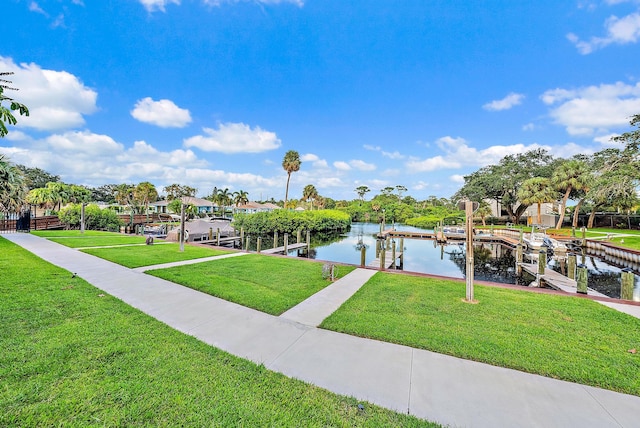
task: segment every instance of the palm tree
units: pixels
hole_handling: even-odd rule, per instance
[[[140,182],[135,188],[133,192],[134,198],[144,206],[146,215],[146,220],[148,224],[149,221],[149,206],[150,202],[155,202],[158,197],[158,193],[155,187],[152,183],[148,182]]]
[[[474,215],[480,218],[483,226],[486,226],[486,217],[491,215],[492,211],[490,206],[487,202],[483,201],[481,201],[478,208],[474,213]]]
[[[0,209],[5,212],[14,211],[18,211],[24,204],[27,192],[26,182],[23,175],[19,169],[4,156],[0,154]]]
[[[247,204],[249,201],[248,196],[248,192],[247,192],[243,190],[239,190],[233,193],[233,201],[235,205],[236,208],[241,205]]]
[[[316,187],[311,184],[309,184],[304,187],[302,196],[304,200],[311,203],[311,208],[313,211],[313,200],[317,198],[318,197],[318,193]]]
[[[230,193],[228,188],[223,189],[213,189],[218,191],[214,196],[215,200],[222,208],[222,214],[223,218],[225,217],[226,207],[231,204],[232,198],[231,199],[232,194]]]
[[[292,173],[299,171],[301,164],[300,156],[298,152],[293,150],[288,150],[285,155],[282,162],[282,167],[288,173],[286,188],[284,204],[284,208],[287,209],[288,194],[290,179]]]
[[[52,199],[49,190],[45,187],[40,188],[35,188],[29,191],[26,197],[26,202],[37,207],[48,209],[51,209],[53,206]]]
[[[46,186],[54,205],[58,207],[58,211],[61,209],[62,205],[68,203],[70,200],[70,186],[64,183],[60,182],[49,182]]]
[[[560,216],[555,229],[560,229],[563,223],[567,202],[573,190],[581,190],[585,188],[587,184],[587,177],[588,169],[587,165],[583,160],[573,159],[562,163],[557,167],[552,176],[551,181],[557,190],[564,192],[561,204]]]
[[[554,188],[551,185],[550,179],[542,177],[534,177],[524,181],[518,191],[517,196],[520,202],[527,205],[537,204],[537,224],[541,224],[541,207],[542,203],[552,202],[556,200],[558,195]]]

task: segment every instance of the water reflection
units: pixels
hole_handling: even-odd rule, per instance
[[[440,245],[430,240],[422,240],[404,239],[404,248],[400,249],[398,239],[393,243],[399,251],[404,251],[404,270],[464,279],[466,267],[464,242]],[[366,248],[365,264],[370,264],[376,257],[376,236],[379,231],[379,225],[368,223],[353,223],[351,229],[343,234],[329,234],[312,237],[312,248],[310,258],[360,265],[361,249]],[[475,278],[481,280],[512,284],[528,284],[532,278],[517,278],[515,267],[515,252],[508,247],[494,244],[479,244],[474,246]],[[589,287],[609,296],[619,298],[620,294],[620,268],[608,264],[596,257],[587,255],[584,260],[589,269]],[[566,259],[561,257],[553,257],[548,262],[548,266],[564,274],[567,270]],[[636,274],[635,279],[634,300],[640,301],[640,277]],[[399,224],[395,229],[406,231],[425,231],[425,230]]]

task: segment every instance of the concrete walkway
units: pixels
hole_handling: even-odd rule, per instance
[[[268,368],[336,392],[447,425],[462,427],[639,427],[640,423],[640,397],[621,394],[610,391],[525,373],[411,348],[318,329],[292,320],[297,319],[313,325],[325,314],[319,314],[304,318],[301,303],[296,311],[291,310],[290,318],[270,316],[112,263],[28,234],[7,234],[3,236],[50,262],[75,273],[95,286],[171,326],[232,354],[263,364]],[[363,280],[358,273],[352,279]]]

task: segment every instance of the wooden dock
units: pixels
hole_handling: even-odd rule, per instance
[[[236,237],[222,237],[218,240],[219,239],[210,239],[212,240],[206,239],[190,241],[193,243],[212,245],[223,245],[228,243],[232,243],[235,245],[236,241],[242,244],[240,235]]]
[[[547,267],[541,278],[546,284],[555,289],[563,291],[572,294],[577,294],[577,282]],[[538,269],[538,265],[534,263],[521,263],[522,269],[534,276],[537,276]],[[587,288],[587,294],[591,296],[608,297],[592,289]]]
[[[385,265],[384,269],[389,269],[394,264],[393,255],[393,251],[385,251]],[[380,258],[377,258],[368,264],[368,267],[372,267],[380,270]],[[399,251],[395,252],[396,259],[402,260],[403,253]],[[399,266],[400,264],[396,262],[394,265]]]
[[[285,252],[285,246],[280,246],[282,247],[278,247],[269,249],[261,250],[260,252],[264,254],[284,254]],[[308,247],[306,243],[292,243],[294,244],[289,244],[286,248],[287,252],[304,248]]]

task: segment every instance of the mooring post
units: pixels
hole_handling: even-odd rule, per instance
[[[386,249],[383,248],[380,253],[380,270],[385,270],[385,261]]]
[[[260,253],[261,249],[261,237],[258,237],[257,240],[257,245],[256,249],[257,253]]]
[[[284,255],[286,256],[288,252],[288,233],[285,233],[284,236]]]
[[[361,255],[360,266],[363,267],[365,266],[366,260],[366,247],[363,245],[361,249]]]
[[[307,230],[306,237],[306,241],[307,255],[309,258],[310,248],[310,230]]]
[[[519,243],[522,245],[524,241],[523,240],[523,231],[524,230],[520,229],[519,236]]]
[[[245,228],[241,227],[240,234],[240,248],[242,245],[243,240],[244,242],[244,229]]]
[[[624,300],[633,300],[633,293],[635,282],[635,276],[633,272],[630,268],[623,268],[621,274],[621,287],[620,298]]]
[[[567,277],[570,279],[574,280],[576,279],[576,275],[577,257],[575,253],[570,253],[567,260],[568,262],[567,273]]]
[[[588,272],[587,266],[583,264],[577,265],[577,293],[587,294]]]
[[[247,251],[248,253],[250,246],[250,238],[248,235],[246,238],[246,242],[245,251]]]
[[[547,252],[543,249],[542,248],[539,252],[538,267],[538,273],[542,275],[544,275],[546,267],[547,257]]]
[[[585,248],[587,247],[586,236],[586,231],[587,231],[585,227],[583,227],[581,228],[582,234],[582,247]]]
[[[300,243],[301,241],[301,234],[302,230],[300,228],[297,232],[297,239],[296,243]]]
[[[400,269],[403,269],[404,253],[404,239],[402,236],[400,239]]]
[[[273,248],[277,248],[278,240],[278,232],[276,231],[274,231],[274,239]]]
[[[212,240],[213,238],[213,231],[211,227],[210,226],[208,233],[208,240]]]
[[[396,267],[396,248],[395,241],[393,241],[392,244],[392,264],[391,266],[395,271]]]
[[[523,251],[523,245],[519,243],[516,246],[516,264],[515,268],[517,276],[521,276],[522,274]]]
[[[220,246],[220,230],[221,229],[217,228],[216,237],[216,245],[219,246]]]
[[[378,258],[380,257],[381,245],[381,241],[380,239],[376,239],[376,258]]]

